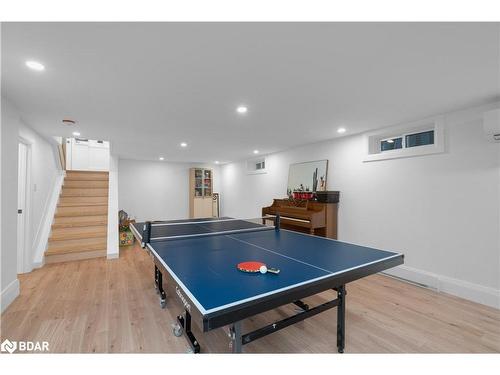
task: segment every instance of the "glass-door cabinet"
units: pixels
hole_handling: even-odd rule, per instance
[[[212,171],[208,169],[204,169],[203,172],[203,196],[206,197],[212,197]]]
[[[213,182],[213,172],[211,169],[201,168],[190,168],[190,189],[189,194],[190,218],[194,218],[213,217],[212,206]]]

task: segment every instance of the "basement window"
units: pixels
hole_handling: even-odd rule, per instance
[[[419,132],[421,133],[410,134],[405,136],[405,141],[406,147],[414,147],[434,144],[434,130],[428,130],[430,131]]]
[[[389,139],[382,139],[380,142],[380,150],[381,152],[400,149],[414,147],[429,145],[434,144],[434,130],[428,130],[420,132],[409,134],[402,134],[401,136],[388,138]]]
[[[444,119],[440,117],[417,122],[379,130],[374,132],[368,133],[365,137],[367,141],[367,154],[363,161],[373,161],[426,155],[440,153],[444,152]]]
[[[392,138],[381,140],[381,152],[390,150],[401,149],[402,147],[402,142],[403,138],[401,137],[397,137],[399,138]]]
[[[261,160],[263,161],[260,161],[255,164],[255,168],[256,170],[260,170],[265,169],[265,160]]]
[[[247,161],[247,174],[257,174],[266,173],[266,162],[265,157],[258,157],[260,158],[252,159]]]

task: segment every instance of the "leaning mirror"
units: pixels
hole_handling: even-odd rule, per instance
[[[328,160],[321,160],[317,161],[313,161],[293,164],[290,165],[289,171],[287,191],[287,196],[297,198],[298,193],[310,193],[311,195],[317,191],[322,191],[326,190]]]

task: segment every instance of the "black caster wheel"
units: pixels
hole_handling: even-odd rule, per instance
[[[161,299],[160,302],[160,306],[163,310],[166,306],[166,301],[165,299]]]

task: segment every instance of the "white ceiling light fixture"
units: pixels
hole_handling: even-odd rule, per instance
[[[25,62],[25,65],[29,68],[36,71],[43,71],[45,70],[45,66],[39,62],[33,60],[29,60]]]
[[[163,155],[162,157],[161,155],[159,158],[160,161],[163,161],[164,159]]]
[[[215,164],[219,164],[220,162],[219,161],[215,161]]]
[[[82,134],[80,132],[76,131],[71,134],[74,136],[79,136]]]
[[[255,154],[259,154],[259,150],[253,150],[254,155]]]
[[[248,111],[248,107],[244,105],[240,105],[236,108],[236,112],[241,115],[246,114]]]
[[[337,129],[337,132],[340,134],[342,134],[346,132],[346,128],[342,127],[341,127]]]
[[[184,148],[187,147],[187,143],[186,142],[182,142],[181,141],[180,146]]]

